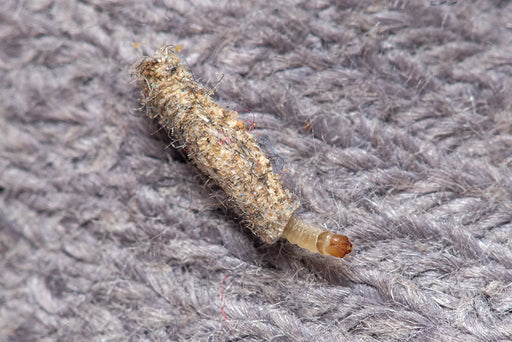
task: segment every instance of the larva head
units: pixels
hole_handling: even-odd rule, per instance
[[[338,234],[335,234],[329,231],[324,231],[318,236],[317,243],[317,248],[320,253],[325,255],[329,255],[341,258],[348,254],[352,252],[352,244],[346,236]]]
[[[352,249],[352,245],[348,238],[347,237],[343,235],[336,234],[331,237],[330,242],[326,249],[328,254],[336,257],[340,257],[341,258],[350,253],[351,253]]]

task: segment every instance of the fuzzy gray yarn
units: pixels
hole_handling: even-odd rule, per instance
[[[0,7],[0,341],[264,341],[507,341],[512,339],[512,4],[500,0],[450,1],[290,0],[98,1],[4,0]],[[184,45],[182,54],[197,77],[215,89],[218,103],[240,111],[244,120],[257,122],[256,134],[284,160],[287,179],[303,203],[299,216],[349,236],[354,244],[354,252],[344,260],[313,255],[283,241],[269,247],[256,240],[220,203],[194,168],[168,147],[169,140],[140,112],[140,90],[128,74],[133,63],[167,43]]]

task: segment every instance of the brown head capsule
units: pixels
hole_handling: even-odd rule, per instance
[[[159,122],[179,143],[194,164],[224,190],[235,211],[241,214],[254,234],[267,243],[272,243],[281,237],[287,238],[291,242],[314,252],[341,257],[351,252],[352,246],[346,237],[308,225],[294,218],[292,214],[299,207],[299,201],[281,184],[281,176],[273,172],[271,164],[256,142],[254,136],[247,131],[234,112],[218,106],[210,97],[212,91],[195,80],[185,64],[181,62],[171,47],[165,46],[156,52],[155,56],[144,59],[134,66],[134,73],[138,78],[142,87],[144,98],[143,102],[151,118],[157,118]]]

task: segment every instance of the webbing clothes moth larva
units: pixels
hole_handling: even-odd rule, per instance
[[[299,206],[299,202],[282,184],[280,175],[273,172],[270,161],[257,144],[254,136],[245,129],[244,123],[238,120],[238,113],[218,106],[211,98],[212,91],[195,80],[185,64],[181,63],[173,48],[165,45],[154,56],[146,58],[134,65],[134,74],[139,79],[143,92],[143,102],[151,118],[156,118],[186,152],[190,160],[205,174],[221,187],[228,197],[236,212],[244,218],[252,232],[267,243],[273,243],[282,236],[292,243],[316,253],[341,257],[351,252],[352,245],[346,236],[336,234],[302,222],[292,215]]]

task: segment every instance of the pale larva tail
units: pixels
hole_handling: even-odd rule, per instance
[[[283,233],[282,237],[287,239],[288,241],[312,252],[325,255],[329,255],[341,258],[348,254],[352,251],[352,245],[347,236],[336,234],[330,231],[326,231],[319,227],[314,226],[297,219],[296,217],[292,215]]]

